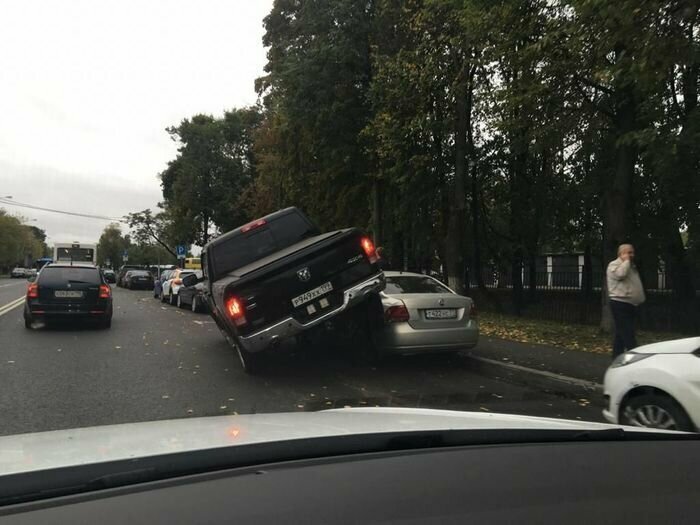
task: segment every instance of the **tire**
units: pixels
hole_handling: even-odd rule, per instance
[[[654,428],[692,432],[696,429],[685,411],[674,399],[667,395],[653,393],[633,397],[622,404],[619,418],[620,424],[632,426],[640,426],[648,428]]]
[[[185,304],[182,301],[181,297],[178,292],[176,303],[178,308],[183,309],[185,308]]]
[[[197,296],[195,295],[192,297],[191,310],[193,313],[197,313],[199,312],[199,308],[197,302]]]
[[[104,329],[110,329],[111,327],[112,320],[112,316],[110,315],[111,316],[107,317],[101,321],[101,327]]]
[[[251,375],[256,375],[261,373],[265,369],[266,361],[266,356],[264,351],[253,353],[247,351],[222,329],[221,331],[229,345],[237,352],[242,367],[245,373]]]
[[[24,317],[24,324],[25,328],[30,330],[33,329],[32,322],[32,321],[30,318],[26,317]]]
[[[266,358],[264,351],[253,353],[247,351],[239,345],[235,345],[243,371],[250,375],[255,375],[259,374],[264,370],[266,362]]]

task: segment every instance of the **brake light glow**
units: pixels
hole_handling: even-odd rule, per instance
[[[38,284],[34,283],[30,283],[27,289],[27,298],[34,299],[39,297],[38,290]]]
[[[110,298],[111,296],[111,288],[107,285],[100,285],[99,290],[99,298],[103,299]]]
[[[399,322],[406,322],[410,319],[410,315],[408,310],[404,303],[400,305],[390,306],[385,312],[385,318],[386,322],[390,323]]]
[[[362,248],[370,263],[373,264],[379,260],[379,256],[377,255],[375,247],[373,241],[368,237],[363,237],[361,240],[361,244]]]
[[[264,219],[258,219],[256,220],[251,222],[241,227],[241,233],[245,233],[251,230],[258,228],[267,224],[266,220]]]
[[[475,304],[472,300],[469,313],[469,318],[472,319],[476,319],[477,317],[477,309]]]
[[[233,321],[236,326],[242,326],[248,323],[245,317],[245,311],[244,307],[242,303],[237,297],[232,297],[227,300],[226,305],[226,310],[228,314]]]

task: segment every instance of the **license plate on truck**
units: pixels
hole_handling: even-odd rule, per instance
[[[457,309],[430,309],[425,311],[426,319],[455,319],[457,316]]]
[[[333,290],[333,285],[329,282],[323,284],[316,288],[306,292],[292,299],[292,303],[295,308],[313,300]]]

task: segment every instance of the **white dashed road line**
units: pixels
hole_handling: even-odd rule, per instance
[[[8,303],[4,305],[0,306],[0,316],[1,316],[9,312],[15,308],[23,304],[25,299],[24,295],[15,300]]]

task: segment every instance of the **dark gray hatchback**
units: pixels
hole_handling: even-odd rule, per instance
[[[113,310],[111,289],[99,269],[93,266],[57,264],[50,264],[43,268],[34,282],[30,283],[27,290],[24,313],[25,324],[26,328],[33,328],[37,320],[49,320],[73,318],[85,318],[98,320],[103,328],[110,328]]]

